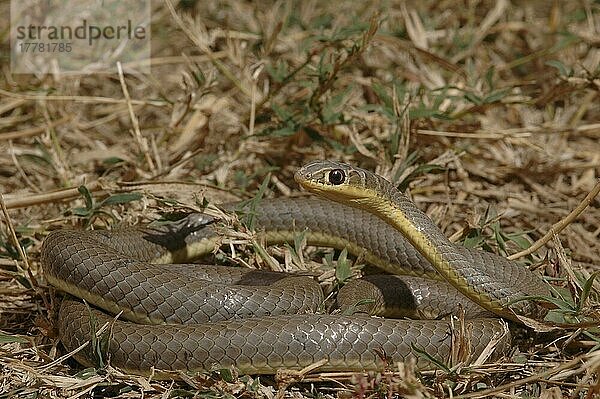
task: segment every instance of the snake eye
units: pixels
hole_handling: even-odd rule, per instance
[[[342,184],[345,180],[345,174],[343,170],[339,169],[334,169],[329,173],[328,178],[329,182],[334,185],[338,185]]]

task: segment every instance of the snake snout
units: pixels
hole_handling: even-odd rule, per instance
[[[365,190],[367,177],[362,169],[355,168],[350,165],[335,161],[313,161],[300,168],[294,175],[295,181],[304,189],[335,201],[341,202],[348,201],[349,206],[351,201],[364,199],[372,194],[369,190]]]

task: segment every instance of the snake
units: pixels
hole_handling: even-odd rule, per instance
[[[56,230],[47,236],[41,248],[41,263],[48,283],[66,294],[60,305],[57,324],[61,343],[84,366],[101,366],[107,362],[125,372],[159,378],[177,378],[183,373],[198,373],[232,368],[243,374],[273,374],[282,369],[356,372],[391,369],[399,362],[414,362],[419,369],[433,368],[454,361],[472,363],[495,346],[499,357],[510,345],[510,332],[505,319],[519,322],[521,317],[543,318],[546,311],[535,299],[549,295],[549,288],[542,278],[527,268],[496,254],[453,244],[424,212],[383,177],[364,169],[335,161],[313,161],[300,168],[293,176],[300,186],[317,197],[263,199],[241,208],[250,216],[261,239],[268,244],[290,242],[302,237],[308,245],[345,249],[388,273],[409,275],[405,277],[386,275],[360,281],[358,291],[341,289],[338,298],[344,311],[323,313],[323,292],[313,277],[222,266],[201,266],[182,262],[211,252],[222,243],[217,217],[196,213],[174,223],[109,231]],[[380,317],[387,302],[398,302],[407,301],[397,319]],[[433,314],[436,320],[405,319],[421,314]],[[431,311],[432,303],[446,306],[442,311]],[[229,211],[241,207],[237,204],[222,207]],[[462,317],[444,317],[451,313]]]

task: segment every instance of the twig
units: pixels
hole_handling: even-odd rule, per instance
[[[117,61],[117,66],[119,78],[121,85],[122,91],[125,98],[132,123],[133,127],[133,133],[134,137],[138,144],[141,150],[152,173],[152,174],[156,174],[156,168],[152,159],[150,155],[148,144],[145,138],[141,134],[139,123],[137,118],[133,109],[132,102],[125,82],[121,63]]]
[[[80,196],[78,188],[69,188],[62,190],[33,195],[25,197],[21,196],[12,196],[3,201],[7,209],[10,209],[26,207],[34,205],[38,205],[46,203],[51,203],[59,200],[72,199]],[[85,185],[89,191],[97,191],[103,188],[98,180]]]
[[[68,101],[80,103],[93,103],[116,104],[125,103],[126,99],[118,99],[106,97],[92,96],[83,96],[61,95],[27,94],[15,93],[0,89],[0,95],[11,98],[16,98],[35,101]],[[167,101],[155,100],[147,101],[149,100],[133,100],[130,102],[134,105],[150,105],[160,107],[171,105]]]
[[[14,246],[17,250],[22,261],[26,272],[28,276],[34,291],[43,298],[45,298],[38,291],[39,284],[33,274],[25,252],[21,246],[18,240],[7,208],[4,201],[3,195],[0,192],[0,207],[4,216],[5,221],[9,232],[10,238]]]
[[[215,57],[213,52],[206,44],[199,40],[196,36],[183,21],[176,11],[171,0],[166,0],[165,2],[170,12],[173,19],[191,41],[203,52],[204,52],[214,66],[229,80],[237,87],[248,97],[252,96],[251,90],[247,87],[238,79],[235,76],[226,66]]]
[[[16,236],[15,230],[8,212],[2,193],[0,193],[0,207],[2,210],[7,227],[10,234],[10,237],[13,242],[13,244],[19,253],[19,255],[23,261],[25,266],[28,271],[30,270],[30,266],[27,258]],[[31,276],[34,281],[36,280]]]
[[[30,188],[31,189],[35,192],[39,192],[39,188],[30,180],[25,171],[21,166],[14,150],[12,140],[8,140],[9,146],[9,151],[14,165],[21,177]]]
[[[370,17],[369,29],[363,34],[360,45],[355,45],[343,60],[335,60],[327,77],[324,81],[320,82],[318,86],[313,93],[309,101],[310,105],[314,106],[319,99],[328,91],[331,89],[338,78],[338,73],[348,65],[353,64],[356,60],[360,58],[372,40],[379,27],[379,14],[377,13]]]
[[[561,231],[580,215],[591,203],[600,191],[600,179],[594,187],[576,208],[560,221],[552,226],[548,232],[540,239],[536,241],[533,245],[526,249],[510,256],[507,258],[513,260],[531,254],[548,242],[554,235],[558,235]]]
[[[7,132],[0,132],[0,140],[8,140],[34,136],[42,133],[48,129],[61,125],[71,120],[72,116],[68,116],[52,122],[43,126],[39,126],[21,130],[17,131]]]
[[[506,12],[506,8],[509,6],[509,2],[505,0],[497,1],[493,9],[489,11],[478,28],[473,32],[471,41],[468,45],[466,49],[453,56],[451,60],[453,64],[458,64],[465,58],[472,55],[477,47],[484,39],[494,24],[504,16]]]
[[[570,368],[583,360],[586,355],[581,355],[560,366],[537,374],[493,388],[463,395],[456,396],[455,399],[463,399],[483,397],[489,397],[494,394],[502,392],[528,383],[537,381],[544,378]]]
[[[256,81],[252,81],[251,92],[251,105],[249,121],[248,134],[250,137],[254,135],[255,120],[256,112],[256,100],[257,94],[256,96],[257,86]]]

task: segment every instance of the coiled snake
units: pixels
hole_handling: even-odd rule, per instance
[[[182,222],[167,226],[116,231],[56,231],[47,236],[42,248],[41,258],[47,280],[57,288],[108,312],[121,315],[118,320],[75,299],[62,300],[58,324],[61,341],[67,350],[73,350],[86,343],[105,322],[111,323],[100,346],[112,365],[132,373],[169,377],[180,371],[197,372],[234,367],[241,373],[270,374],[281,368],[299,370],[321,361],[320,371],[348,371],[378,370],[415,356],[420,367],[431,367],[430,360],[415,353],[422,351],[445,362],[452,351],[453,322],[446,320],[404,320],[370,317],[363,314],[315,314],[323,300],[320,287],[309,277],[288,277],[273,273],[260,274],[258,282],[251,282],[253,272],[226,268],[199,268],[195,265],[158,265],[151,262],[174,262],[212,251],[218,240],[210,216],[192,215]],[[261,201],[255,209],[258,229],[268,242],[284,242],[305,231],[308,243],[348,249],[389,272],[407,274],[402,265],[412,265],[409,274],[433,276],[436,272],[458,290],[443,288],[434,294],[433,302],[452,303],[437,315],[455,311],[459,302],[468,314],[481,315],[488,311],[505,318],[516,320],[515,313],[539,318],[545,311],[526,297],[548,296],[547,285],[535,274],[513,262],[490,253],[465,248],[451,243],[426,215],[382,177],[362,169],[331,161],[314,161],[297,170],[295,179],[302,187],[327,199],[282,199]],[[468,337],[465,352],[475,360],[493,337],[497,337],[499,347],[506,346],[509,336],[505,322],[498,318],[478,318],[464,322]],[[389,285],[387,296],[407,297],[409,310],[402,314],[431,313],[423,297],[431,289],[416,277]],[[84,365],[97,363],[97,348],[89,344],[75,356]],[[345,295],[346,308],[359,303],[369,289]],[[203,279],[214,270],[223,282],[213,282]],[[375,313],[380,303],[370,307]],[[393,275],[383,281],[394,281]],[[463,295],[477,304],[470,304]]]

